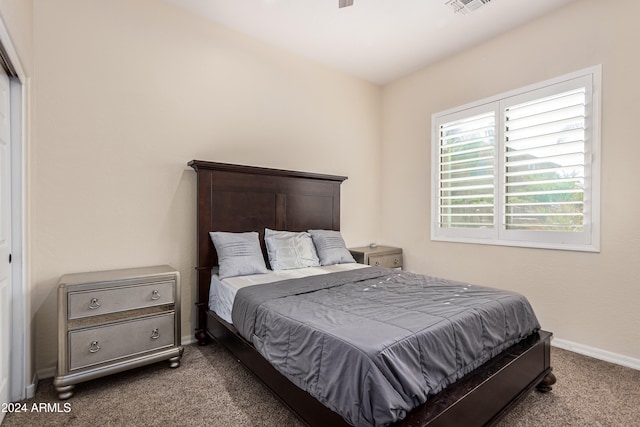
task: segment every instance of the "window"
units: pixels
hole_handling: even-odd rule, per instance
[[[585,70],[488,99],[433,115],[432,161],[433,175],[432,202],[432,239],[450,241],[591,251],[599,251],[599,116],[600,66]]]

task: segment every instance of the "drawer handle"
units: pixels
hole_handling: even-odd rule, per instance
[[[376,261],[375,264],[375,266],[380,266],[380,262],[378,261]]]
[[[156,300],[160,299],[160,295],[158,290],[156,289],[155,289],[152,291],[151,300]]]
[[[400,259],[396,258],[394,260],[394,265],[395,265],[399,264],[399,260]]]
[[[98,299],[96,298],[92,298],[89,305],[88,306],[89,309],[98,309],[101,305],[98,301]]]
[[[89,347],[89,351],[90,353],[94,353],[98,352],[101,348],[99,345],[98,341],[92,341]]]
[[[155,328],[152,332],[151,339],[157,339],[161,336],[160,335],[158,328]]]

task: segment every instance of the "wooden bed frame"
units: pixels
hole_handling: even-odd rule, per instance
[[[244,232],[257,230],[266,257],[263,236],[265,227],[277,230],[302,231],[312,229],[340,230],[340,186],[346,177],[192,160],[189,164],[197,173],[197,326],[195,336],[201,346],[211,337],[221,343],[303,421],[312,426],[334,426],[347,425],[343,418],[326,407],[309,394],[293,384],[268,363],[249,342],[239,335],[236,329],[208,309],[209,291],[212,267],[217,266],[217,256],[209,235],[210,231]],[[494,424],[534,387],[543,392],[549,391],[555,382],[550,363],[550,332],[541,331],[506,350],[409,413],[397,426],[475,426]]]

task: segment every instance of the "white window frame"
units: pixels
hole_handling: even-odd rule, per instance
[[[431,213],[431,240],[470,243],[582,251],[599,252],[600,248],[600,148],[601,94],[601,64],[575,72],[441,112],[432,115],[432,130],[431,153],[432,162]],[[505,185],[503,133],[505,100],[512,106],[519,97],[525,99],[535,92],[539,92],[541,97],[548,93],[558,93],[579,86],[584,86],[586,90],[584,219],[583,232],[564,232],[533,230],[507,230],[504,224],[503,198]],[[444,228],[439,226],[440,158],[440,124],[475,115],[490,110],[496,110],[495,188],[494,197],[494,221],[493,228],[480,229],[470,228]]]

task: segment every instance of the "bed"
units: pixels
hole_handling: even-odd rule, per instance
[[[264,229],[297,231],[316,230],[340,230],[340,186],[347,177],[218,163],[195,160],[188,163],[197,173],[197,294],[196,298],[197,316],[196,338],[202,346],[211,338],[221,343],[303,421],[310,425],[349,425],[342,416],[330,409],[311,394],[296,385],[263,357],[253,344],[234,325],[209,309],[212,274],[218,265],[218,255],[212,242],[209,232],[259,233],[259,241],[264,242]],[[555,382],[550,365],[550,332],[539,330],[500,352],[428,399],[405,414],[395,425],[402,426],[473,425],[489,425],[496,422],[534,387],[546,393]],[[396,273],[368,270],[371,277],[394,277]],[[267,260],[266,248],[262,247],[263,255]],[[351,272],[332,274],[350,276]]]

